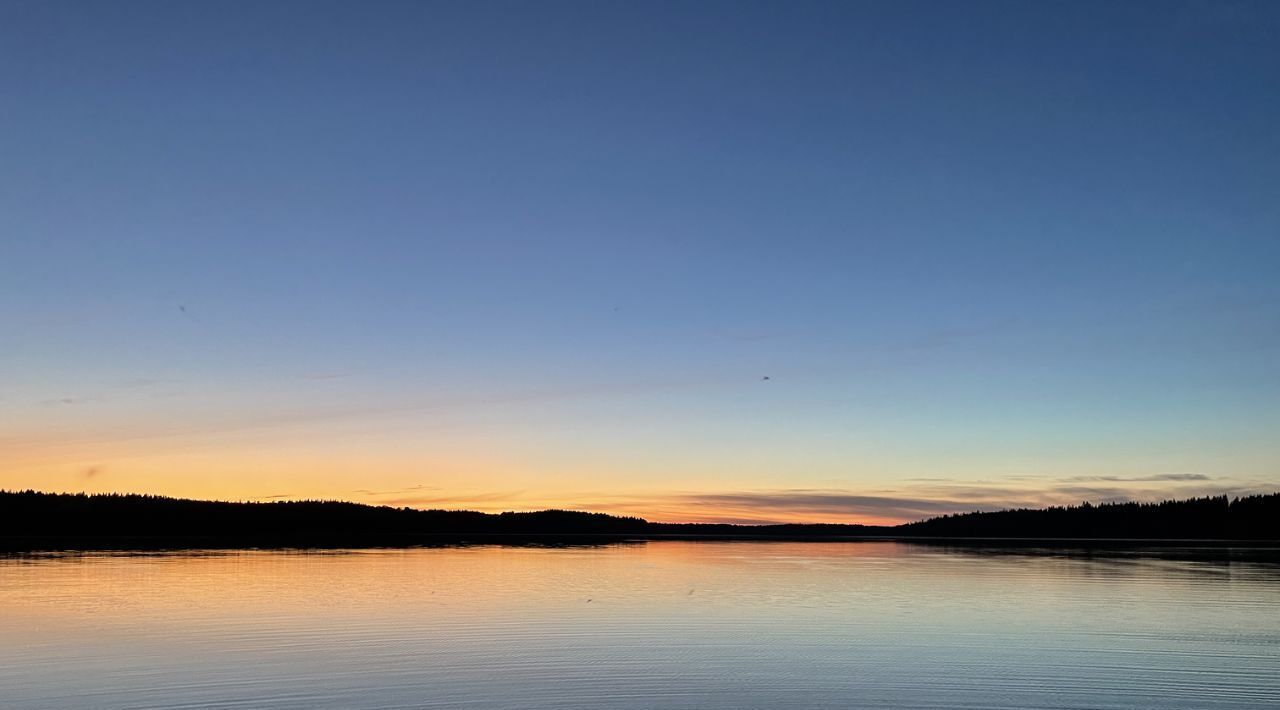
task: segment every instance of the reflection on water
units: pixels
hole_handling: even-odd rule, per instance
[[[315,553],[253,552],[57,555],[0,558],[0,706],[7,708],[419,708],[423,707],[668,708],[1257,708],[1280,704],[1280,565],[1235,555],[1056,554],[984,551],[895,543],[669,542],[579,548],[479,547]]]

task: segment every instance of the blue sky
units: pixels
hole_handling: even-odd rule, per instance
[[[1273,3],[613,3],[142,3],[2,2],[0,14],[0,487],[153,492],[240,498],[280,495],[382,500],[355,490],[435,490],[430,504],[508,509],[564,504],[681,518],[752,498],[724,519],[812,519],[794,500],[827,495],[822,517],[878,516],[858,498],[989,505],[1275,489],[1280,474],[1280,9]]]

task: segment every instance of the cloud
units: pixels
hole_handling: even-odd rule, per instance
[[[954,499],[932,499],[885,495],[868,495],[839,491],[803,489],[786,489],[756,492],[694,494],[681,496],[679,502],[726,511],[741,511],[770,512],[788,517],[798,514],[808,516],[835,515],[843,518],[853,515],[861,515],[878,519],[890,518],[911,519],[957,512],[1006,507],[1008,502],[986,502],[975,500],[978,496],[972,493]]]
[[[45,401],[46,404],[79,405],[97,401],[93,398],[83,397],[62,397]]]
[[[1241,485],[1201,484],[1204,478],[1187,478],[1195,474],[1176,474],[1178,478],[1137,477],[1133,480],[1152,480],[1149,486],[1103,481],[1098,485],[1017,486],[991,481],[905,483],[899,487],[874,489],[814,488],[651,492],[647,493],[583,493],[547,497],[519,491],[462,492],[446,496],[441,488],[421,486],[391,491],[358,490],[354,492],[372,496],[394,496],[369,500],[373,504],[425,508],[496,510],[537,510],[559,508],[638,516],[652,521],[757,524],[797,522],[819,522],[885,524],[914,521],[948,514],[1068,505],[1133,501],[1152,502],[1174,498],[1223,495],[1238,496],[1275,491],[1280,485]],[[1167,480],[1185,481],[1189,484],[1170,488]]]
[[[1037,491],[979,486],[933,486],[924,491],[906,490],[855,491],[844,489],[814,489],[802,488],[717,492],[687,492],[659,493],[648,496],[605,496],[589,504],[565,502],[566,507],[604,512],[633,514],[653,520],[668,522],[733,522],[753,524],[787,522],[865,522],[871,524],[916,520],[951,513],[1019,507],[1037,507],[1047,503]]]
[[[86,445],[105,442],[187,440],[193,437],[216,437],[308,425],[348,421],[367,427],[370,419],[430,415],[438,426],[449,425],[452,414],[495,407],[531,407],[583,399],[636,396],[654,393],[733,386],[755,381],[755,375],[736,374],[586,383],[574,386],[503,390],[477,394],[430,396],[408,396],[394,400],[371,400],[366,402],[342,403],[306,408],[259,409],[229,412],[192,410],[166,420],[131,423],[104,422],[70,435],[12,436],[0,433],[0,446],[19,446],[29,450],[48,448],[64,449],[72,445]],[[85,404],[100,399],[66,398],[46,400],[45,404]]]
[[[1075,505],[1087,500],[1092,503],[1153,502],[1175,498],[1214,496],[1242,496],[1275,491],[1280,485],[1195,485],[1172,488],[1165,486],[1106,485],[1109,480],[1100,485],[1064,485],[1022,488],[973,482],[965,485],[929,482],[908,484],[898,488],[869,490],[791,488],[739,491],[657,493],[649,496],[597,496],[594,503],[569,506],[602,512],[632,514],[662,522],[733,522],[755,524],[785,522],[860,522],[875,524],[912,521],[948,514],[1023,508]],[[1210,477],[1196,474],[1172,474],[1176,478],[1149,476],[1129,480],[1161,483],[1169,481],[1202,482]]]
[[[1145,482],[1168,481],[1174,482],[1179,481],[1203,481],[1214,480],[1209,476],[1204,474],[1190,473],[1173,473],[1134,477],[1110,476],[1078,476],[1058,479],[1065,482]]]
[[[1053,488],[1054,492],[1065,498],[1058,504],[1074,505],[1084,501],[1096,504],[1107,503],[1119,503],[1132,502],[1140,498],[1134,496],[1133,492],[1121,489],[1078,486],[1060,486]]]
[[[351,491],[354,493],[377,496],[384,495],[392,495],[424,490],[440,490],[440,487],[434,486],[425,486],[420,484],[411,487],[379,491],[367,489],[358,489]]]
[[[523,490],[512,492],[501,492],[470,494],[436,497],[408,497],[376,501],[378,504],[385,505],[417,507],[418,506],[438,506],[443,505],[452,506],[476,503],[483,503],[513,499],[522,494]]]
[[[1151,488],[1136,488],[1124,486],[1056,486],[1049,491],[1061,498],[1057,504],[1077,504],[1085,499],[1092,503],[1109,502],[1146,502],[1193,497],[1242,496],[1273,492],[1279,485],[1242,485],[1215,484],[1171,489],[1159,487]]]

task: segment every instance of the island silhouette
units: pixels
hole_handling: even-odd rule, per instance
[[[331,501],[222,502],[135,494],[69,494],[28,491],[0,491],[0,550],[123,549],[138,547],[364,547],[483,541],[522,541],[540,543],[592,540],[687,538],[816,540],[869,538],[943,539],[1249,540],[1280,540],[1280,493],[1240,497],[1214,496],[1148,503],[1126,502],[954,514],[893,526],[824,523],[755,525],[651,522],[641,518],[562,510],[493,513],[459,510],[423,510]]]

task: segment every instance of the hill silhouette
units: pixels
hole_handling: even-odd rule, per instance
[[[218,502],[132,494],[60,494],[31,491],[0,491],[0,547],[8,549],[106,549],[145,545],[184,547],[294,546],[303,547],[379,546],[490,539],[548,541],[560,538],[634,539],[681,537],[821,539],[840,538],[1030,538],[1213,540],[1280,540],[1280,493],[1230,499],[1223,496],[1151,503],[1119,503],[953,514],[896,526],[829,524],[748,525],[650,522],[640,518],[561,510],[491,514],[469,511],[396,508],[335,501]]]

